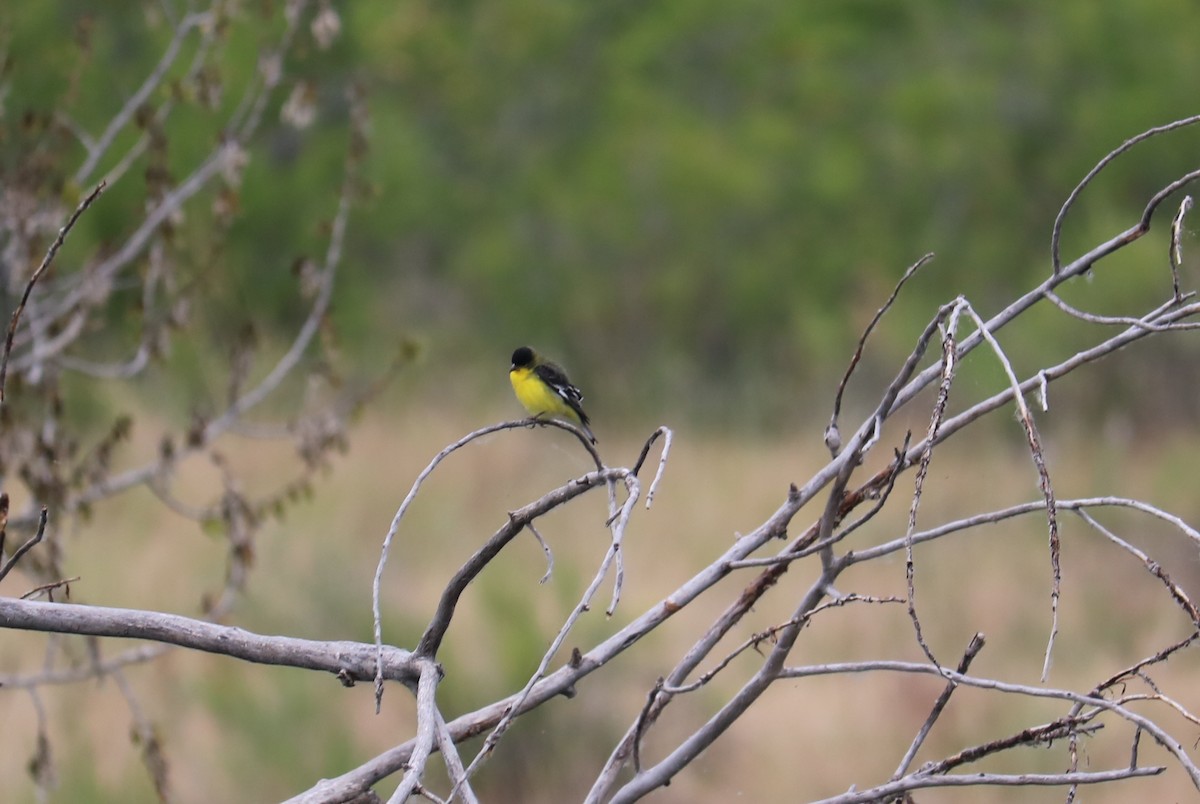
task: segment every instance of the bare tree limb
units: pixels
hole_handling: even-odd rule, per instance
[[[48,515],[47,508],[43,505],[36,533],[16,550],[0,567],[0,582],[4,579],[20,560],[27,553],[44,538]],[[7,518],[7,495],[4,497],[5,520]]]
[[[410,760],[408,768],[399,786],[389,800],[389,804],[403,804],[419,785],[424,773],[426,764],[435,745],[440,715],[437,708],[435,695],[437,685],[442,671],[432,659],[420,658],[416,661],[420,670],[416,696],[417,702],[417,726],[416,747]]]
[[[1062,270],[1060,256],[1060,241],[1062,225],[1068,212],[1073,206],[1082,192],[1086,188],[1099,172],[1119,156],[1137,144],[1157,135],[1200,122],[1200,114],[1151,128],[1127,140],[1119,147],[1111,151],[1097,163],[1070,193],[1055,219],[1052,231],[1051,248],[1054,273],[1058,273]]]
[[[5,388],[8,366],[19,321],[35,285],[51,263],[80,216],[84,213],[106,188],[106,184],[102,181],[83,199],[59,231],[57,236],[51,244],[44,258],[27,283],[21,299],[13,313],[8,327],[2,359],[0,359],[0,407],[5,403]]]
[[[942,693],[938,696],[930,713],[914,738],[892,777],[893,781],[901,778],[911,765],[933,726],[946,706],[957,685],[952,682],[948,682]],[[984,646],[985,642],[983,634],[977,632],[973,637],[960,660],[957,669],[958,674],[965,674],[974,658]]]
[[[45,632],[148,640],[231,657],[254,663],[289,666],[332,673],[346,684],[375,678],[377,655],[374,645],[345,641],[325,642],[290,637],[258,635],[243,629],[165,613],[74,604],[28,601],[0,598],[0,627]],[[408,684],[416,684],[419,670],[410,652],[389,646],[383,653],[383,673],[385,678]]]
[[[1200,791],[1200,770],[1187,754],[1186,750],[1159,725],[1139,713],[1125,707],[1119,701],[1112,701],[1097,695],[1086,695],[1068,690],[1031,686],[999,681],[995,679],[974,677],[925,664],[899,661],[871,661],[867,662],[837,663],[782,669],[779,678],[799,678],[814,675],[884,671],[940,675],[961,685],[1036,698],[1058,699],[1071,702],[1084,707],[1093,707],[1110,712],[1151,734],[1175,759],[1188,774],[1194,786]]]
[[[933,252],[926,254],[908,268],[897,283],[888,299],[876,312],[860,337],[855,350],[835,393],[832,414],[825,433],[825,441],[834,457],[841,449],[841,437],[837,423],[845,390],[854,371],[860,360],[866,344],[874,328],[895,302],[905,284],[926,264],[934,258]]]
[[[950,310],[943,330],[941,379],[931,414],[925,443],[927,447],[920,454],[909,511],[905,540],[905,553],[907,609],[917,643],[930,662],[936,666],[941,666],[923,636],[921,623],[916,610],[915,569],[912,536],[915,529],[924,486],[937,437],[944,418],[951,388],[957,369],[957,353],[956,340],[958,322],[961,314],[968,306],[961,295]]]
[[[82,185],[89,178],[120,132],[125,128],[162,82],[178,57],[184,40],[196,28],[211,21],[212,11],[188,14],[175,26],[173,35],[158,63],[147,76],[139,88],[129,98],[124,105],[110,120],[104,132],[87,147],[87,156],[76,172],[73,180]]]
[[[1014,774],[980,773],[960,775],[927,776],[913,775],[865,790],[823,799],[811,804],[868,804],[885,800],[913,790],[952,787],[994,786],[998,787],[1061,786],[1100,784],[1135,778],[1159,775],[1166,767],[1156,766],[1143,768],[1127,768],[1104,771],[1051,774]]]
[[[1170,243],[1168,249],[1168,257],[1171,268],[1173,285],[1173,297],[1177,303],[1182,303],[1183,297],[1180,288],[1180,280],[1179,271],[1182,261],[1182,232],[1183,220],[1193,205],[1192,195],[1186,195],[1180,203],[1178,211],[1172,220],[1170,232]]]

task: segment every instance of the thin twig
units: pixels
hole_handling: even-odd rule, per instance
[[[1065,736],[1072,741],[1080,735],[1091,735],[1103,729],[1104,724],[1093,722],[1104,710],[1092,709],[1087,714],[1080,716],[1069,715],[1047,724],[1024,729],[1017,733],[982,744],[969,747],[941,760],[928,762],[922,765],[916,773],[923,775],[943,774],[956,767],[977,762],[986,757],[1020,746],[1047,745]],[[1071,771],[1076,771],[1078,766],[1073,766]]]
[[[655,474],[647,492],[645,506],[647,510],[651,509],[659,484],[663,477],[673,441],[673,433],[671,429],[665,426],[660,426],[651,437],[647,444],[647,449],[657,435],[661,432],[663,439],[663,445]],[[637,467],[632,471],[633,475],[637,476]]]
[[[832,598],[815,607],[800,618],[787,621],[754,634],[730,652],[715,666],[687,685],[677,686],[670,686],[660,683],[655,688],[671,695],[690,693],[699,689],[706,685],[731,664],[733,660],[748,650],[758,650],[762,643],[775,640],[780,632],[787,628],[798,624],[805,625],[817,614],[825,610],[858,602],[875,604],[904,603],[904,599],[892,596],[886,597],[863,596],[853,592],[836,598]]]
[[[66,596],[69,600],[70,594],[70,584],[80,580],[82,576],[74,576],[72,577],[58,580],[40,585],[23,593],[19,598],[23,600],[27,600],[44,593],[47,593],[47,599],[53,602],[53,591],[63,587],[66,591]]]
[[[1059,627],[1059,602],[1061,591],[1061,552],[1055,496],[1039,434],[1033,416],[1026,403],[1018,380],[1010,362],[996,339],[987,329],[986,324],[968,304],[966,312],[973,320],[1004,370],[1012,391],[1018,414],[1018,418],[1024,429],[1032,459],[1038,475],[1039,487],[1043,495],[1048,523],[1050,560],[1052,576],[1051,597],[1051,628],[1045,652],[1042,673],[1043,683],[1048,677],[1053,650]]]
[[[1150,573],[1160,581],[1168,590],[1172,597],[1188,616],[1195,627],[1200,628],[1200,613],[1182,588],[1172,581],[1166,572],[1158,562],[1151,559],[1146,553],[1122,539],[1103,526],[1086,511],[1076,508],[1075,513],[1095,530],[1107,539],[1139,559]]]
[[[420,784],[426,765],[435,745],[439,719],[439,714],[436,704],[436,689],[440,679],[441,671],[436,662],[426,658],[418,658],[417,662],[419,667],[419,678],[416,691],[417,711],[417,724],[416,747],[408,764],[408,768],[398,787],[389,799],[389,804],[403,804]]]
[[[547,568],[545,573],[539,580],[540,585],[546,583],[552,575],[554,567],[554,557],[551,549],[532,521],[525,526],[533,535],[543,550],[547,563]]]
[[[1178,210],[1171,223],[1170,236],[1170,242],[1168,253],[1172,274],[1174,299],[1178,302],[1182,301],[1179,272],[1182,261],[1182,227],[1184,218],[1193,206],[1193,200],[1191,195],[1186,195],[1182,200]]]
[[[646,728],[650,721],[650,714],[659,696],[665,689],[664,679],[660,676],[648,695],[646,701],[635,722],[634,726],[632,763],[635,773],[640,772],[642,767],[641,758],[641,742]]]
[[[437,744],[444,761],[449,779],[456,793],[462,797],[464,804],[480,804],[467,776],[461,758],[454,740],[439,709],[437,713]],[[454,794],[448,798],[453,801]]]
[[[623,478],[627,494],[626,500],[617,513],[611,526],[611,553],[614,557],[616,568],[614,576],[614,585],[612,597],[605,616],[613,616],[619,603],[624,581],[623,545],[624,537],[633,508],[640,495],[640,486],[636,477],[630,473]]]
[[[209,21],[212,16],[210,12],[189,14],[175,28],[172,38],[158,63],[117,114],[112,117],[103,133],[88,150],[88,156],[76,172],[74,180],[81,185],[92,173],[122,129],[132,120],[134,116],[161,83],[180,52],[185,37],[195,28]]]
[[[28,692],[35,711],[37,725],[36,750],[28,765],[28,770],[33,779],[39,794],[39,801],[50,801],[50,790],[55,786],[55,768],[49,735],[49,719],[39,691],[35,689],[29,689]]]
[[[902,777],[911,765],[933,726],[948,703],[950,698],[957,686],[956,682],[948,681],[942,692],[936,700],[929,714],[916,735],[891,778],[896,780]],[[984,646],[985,640],[982,633],[975,633],[957,666],[957,673],[965,674],[974,658]]]
[[[1052,230],[1051,246],[1053,269],[1055,274],[1061,273],[1060,246],[1061,230],[1067,214],[1082,192],[1101,170],[1119,156],[1137,144],[1156,135],[1200,122],[1200,114],[1159,126],[1153,127],[1125,141],[1122,145],[1110,152],[1097,163],[1070,193],[1055,219]]]
[[[1140,674],[1145,667],[1164,662],[1172,656],[1196,643],[1200,638],[1200,629],[1185,637],[1113,675],[1093,688],[1091,695],[1097,696],[1133,677]]]
[[[924,484],[930,464],[934,445],[944,418],[951,388],[957,369],[957,327],[961,312],[968,306],[961,296],[955,301],[947,320],[942,339],[942,377],[931,413],[926,440],[926,449],[921,452],[916,475],[905,534],[905,555],[907,602],[908,615],[913,626],[915,639],[925,655],[934,666],[941,666],[923,636],[921,623],[916,610],[915,566],[912,536],[915,530]]]
[[[77,221],[106,188],[106,182],[101,182],[81,201],[54,239],[41,263],[31,276],[25,287],[22,297],[12,315],[6,336],[3,354],[0,358],[0,407],[5,403],[5,386],[9,361],[18,324],[35,285],[49,266]]]
[[[844,374],[836,389],[831,418],[826,430],[825,439],[833,455],[837,454],[841,447],[841,438],[837,424],[844,393],[850,379],[862,356],[866,343],[877,324],[895,302],[904,285],[926,264],[935,256],[932,252],[926,254],[907,268],[888,298],[876,312],[858,340],[855,350]]]
[[[48,516],[48,511],[46,507],[42,506],[37,530],[35,534],[18,548],[0,567],[0,582],[4,579],[26,553],[44,539]]]
[[[1046,290],[1045,297],[1061,310],[1071,316],[1087,323],[1108,326],[1128,326],[1141,328],[1149,332],[1165,332],[1180,331],[1197,328],[1195,324],[1171,324],[1159,325],[1141,318],[1129,316],[1106,316],[1085,312],[1069,304],[1053,291]],[[1174,296],[1168,305],[1180,304],[1196,294],[1192,293]]]
[[[1084,707],[1093,707],[1108,711],[1151,734],[1176,760],[1187,773],[1193,785],[1200,791],[1200,770],[1187,754],[1183,747],[1155,722],[1118,702],[1093,694],[1083,694],[1069,690],[1019,684],[957,673],[946,668],[936,668],[926,663],[895,661],[867,661],[784,668],[778,676],[782,679],[792,679],[820,675],[885,671],[937,675],[965,686],[1034,698],[1042,698],[1069,701]]]
[[[132,732],[139,749],[142,761],[149,775],[159,801],[165,803],[171,800],[170,788],[168,776],[169,770],[168,762],[156,729],[144,712],[133,689],[122,670],[118,670],[110,675],[128,706],[133,723]]]
[[[1166,768],[1161,766],[1140,768],[1125,768],[1103,771],[1049,774],[1020,774],[978,773],[939,776],[913,775],[865,790],[852,792],[812,802],[812,804],[872,804],[876,802],[892,800],[910,791],[924,789],[985,786],[1008,787],[1069,786],[1091,784],[1106,784],[1122,780],[1160,775]]]

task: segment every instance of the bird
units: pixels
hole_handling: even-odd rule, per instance
[[[589,426],[590,420],[580,404],[584,396],[570,381],[561,367],[544,359],[528,346],[521,346],[514,351],[511,359],[510,380],[517,398],[534,418],[546,416],[567,421],[580,426],[594,445],[597,441]]]

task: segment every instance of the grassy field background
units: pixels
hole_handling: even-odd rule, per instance
[[[344,690],[333,678],[177,651],[127,673],[140,705],[159,730],[178,801],[268,801],[294,794],[318,777],[338,774],[413,734],[413,713],[408,694],[393,688],[377,717],[368,685]],[[349,451],[319,483],[314,497],[260,533],[250,586],[230,622],[253,630],[323,639],[370,639],[370,585],[380,545],[396,507],[422,466],[445,444],[483,424],[512,415],[507,407],[470,415],[431,405],[402,405],[359,422]],[[887,779],[927,713],[941,685],[925,676],[868,674],[780,682],[722,739],[652,801],[810,800]],[[609,587],[566,644],[587,649],[669,593],[779,506],[790,482],[803,482],[824,460],[818,424],[766,439],[680,429],[654,509],[636,511],[628,535],[626,592],[611,622],[601,612]],[[564,432],[519,430],[493,435],[450,457],[429,480],[401,529],[386,577],[384,637],[394,645],[414,645],[448,576],[514,509],[587,469],[585,456]],[[552,580],[542,586],[543,551],[523,535],[468,589],[443,649],[442,709],[450,718],[520,687],[592,575],[607,545],[603,495],[594,491],[539,523],[558,561]],[[1044,517],[1033,516],[927,545],[917,550],[917,600],[930,646],[951,665],[977,630],[989,639],[972,672],[1036,686],[1049,627],[1049,566]],[[735,573],[613,664],[580,684],[577,698],[557,700],[517,724],[478,779],[486,801],[577,801],[655,683],[753,575]],[[143,491],[102,506],[70,544],[75,600],[193,614],[223,579],[223,546]],[[1085,688],[1188,633],[1188,622],[1141,566],[1064,512],[1062,627],[1049,684]],[[112,681],[43,690],[62,801],[154,801],[153,790],[129,737],[131,715]],[[1187,470],[1198,441],[1193,431],[1152,442],[1056,431],[1046,430],[1050,466],[1060,498],[1106,494],[1137,495],[1195,522],[1197,504]],[[953,440],[935,455],[921,512],[922,527],[1036,497],[1036,478],[1016,423],[1003,422],[978,438]],[[825,611],[802,633],[790,665],[875,658],[921,659],[904,607],[863,604]],[[1062,705],[960,688],[938,723],[917,764],[1052,719],[1066,711]],[[30,697],[12,692],[0,696],[4,751],[0,763],[0,800],[34,801],[25,769],[37,735]],[[708,718],[757,665],[753,654],[738,659],[708,687],[676,701],[646,748],[650,758]],[[1200,587],[1196,546],[1147,518],[1101,512],[1097,517],[1160,561],[1192,594]],[[1183,801],[1196,795],[1185,776],[1146,738],[1140,761],[1169,765],[1159,779],[1082,791],[1084,802]],[[784,621],[815,575],[815,567],[800,561],[726,641],[729,650],[756,630]],[[295,463],[287,451],[244,441],[222,451],[252,484],[266,490]],[[905,561],[899,556],[847,571],[838,590],[879,596],[904,594]],[[1193,709],[1200,707],[1194,650],[1151,672],[1159,687]],[[1114,725],[1082,744],[1081,766],[1092,771],[1127,763],[1129,731]],[[912,476],[900,480],[893,503],[846,546],[862,547],[902,535]],[[981,770],[1058,772],[1066,767],[1066,746],[1024,750],[975,766]],[[41,666],[44,637],[6,634],[0,672],[32,672]],[[600,424],[602,454],[610,464],[631,464],[645,434],[615,431]],[[202,503],[215,487],[215,469],[198,463],[180,477],[181,496]],[[921,801],[1012,801],[1013,790],[922,792]],[[1158,706],[1153,710],[1188,746],[1200,729]],[[153,449],[155,426],[143,420],[129,453]],[[1025,788],[1021,801],[1062,801],[1063,790]],[[85,646],[66,640],[60,650],[78,657]],[[816,513],[798,516],[794,533]]]

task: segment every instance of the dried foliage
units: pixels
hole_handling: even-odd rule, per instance
[[[116,680],[134,719],[133,739],[161,800],[171,799],[169,755],[122,669],[158,658],[172,644],[236,654],[237,630],[215,624],[231,613],[254,562],[256,536],[262,525],[311,493],[313,480],[346,445],[346,420],[374,394],[396,366],[386,367],[378,380],[352,389],[338,377],[328,315],[367,138],[367,108],[354,86],[345,88],[350,123],[342,185],[330,189],[325,253],[293,259],[310,265],[293,294],[308,309],[290,343],[269,365],[251,328],[236,340],[228,359],[222,408],[199,399],[185,425],[163,431],[148,454],[131,454],[131,438],[146,401],[127,412],[103,412],[111,420],[98,439],[88,418],[95,410],[84,387],[96,386],[96,398],[123,398],[110,383],[135,390],[168,386],[182,371],[171,361],[180,342],[205,343],[198,329],[218,290],[198,276],[183,229],[189,216],[213,215],[212,237],[219,239],[237,217],[242,181],[254,144],[272,109],[279,107],[283,66],[306,23],[330,40],[338,34],[333,7],[289,0],[281,11],[280,34],[228,115],[215,121],[213,146],[181,174],[170,155],[169,123],[192,107],[219,111],[221,45],[237,21],[236,5],[219,2],[193,7],[173,24],[173,35],[155,67],[97,133],[87,131],[63,111],[58,119],[25,121],[43,132],[43,145],[5,175],[0,191],[0,292],[10,301],[11,315],[0,363],[0,551],[0,580],[16,598],[0,600],[38,608],[6,611],[4,626],[98,636],[139,634],[160,644],[113,651],[102,641],[89,641],[85,656],[65,654],[53,641],[34,675],[4,677],[5,688],[27,691],[44,721],[39,691],[44,685],[110,676]],[[138,488],[148,488],[162,503],[219,538],[226,569],[205,595],[203,622],[82,606],[63,570],[72,544],[67,535],[87,526],[98,504]],[[247,493],[240,468],[225,457],[221,444],[233,434],[293,444],[295,472],[264,492]],[[144,179],[144,215],[111,241],[74,243],[79,223],[105,203],[109,189],[135,186]],[[204,505],[182,501],[177,476],[189,463],[215,466],[223,489]],[[43,722],[30,776],[43,795],[55,784],[54,754]],[[291,386],[299,378],[334,392],[312,393],[298,404]],[[368,649],[364,678],[374,678],[379,656]],[[305,648],[288,643],[277,648],[293,663]],[[316,663],[347,672],[344,654],[334,665],[317,656]],[[82,154],[69,169],[57,156]],[[71,144],[52,155],[47,145],[66,140]],[[32,610],[40,611],[37,622],[21,621]],[[75,249],[64,264],[65,244]],[[276,268],[288,272],[288,256]]]

